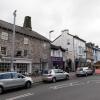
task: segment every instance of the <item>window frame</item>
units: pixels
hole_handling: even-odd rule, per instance
[[[29,44],[29,39],[26,37],[24,37],[24,44]]]
[[[4,40],[8,40],[8,33],[6,32],[2,32],[1,35],[1,39]]]
[[[7,48],[5,46],[1,46],[1,52],[0,50],[1,54],[6,55],[7,53]],[[3,51],[3,49],[4,49],[4,50]]]

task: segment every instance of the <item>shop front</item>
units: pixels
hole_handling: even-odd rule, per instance
[[[32,73],[32,60],[31,59],[19,58],[14,58],[13,64],[14,62],[13,70],[15,71],[23,74],[28,73]],[[11,64],[10,57],[5,57],[2,59],[0,59],[0,72],[6,72],[11,71]]]
[[[64,69],[65,65],[65,62],[64,62],[62,57],[51,57],[51,61],[53,68],[57,68]]]

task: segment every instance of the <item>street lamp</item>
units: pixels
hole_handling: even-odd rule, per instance
[[[14,63],[13,64],[14,59],[14,53],[15,49],[14,51],[15,47],[15,27],[16,15],[17,10],[16,9],[13,13],[14,18],[13,27],[13,31],[12,42],[12,46],[11,59],[11,71],[14,71],[14,67],[13,69]]]
[[[51,40],[51,33],[55,31],[54,30],[50,30],[52,31],[49,31],[49,40]]]

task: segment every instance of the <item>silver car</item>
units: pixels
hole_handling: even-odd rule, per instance
[[[30,88],[31,87],[33,82],[31,78],[29,77],[27,77],[19,73],[15,72],[7,72],[3,73],[0,73],[0,94],[5,90],[13,88],[21,87],[25,86],[26,88]]]
[[[81,76],[86,75],[84,76],[91,75],[93,74],[93,70],[91,68],[87,67],[79,67],[78,69],[77,67],[76,76]]]
[[[43,76],[42,77],[43,81],[49,81],[56,82],[57,80],[68,79],[69,79],[69,74],[66,72],[60,69],[49,69],[51,70],[46,70],[43,72]]]

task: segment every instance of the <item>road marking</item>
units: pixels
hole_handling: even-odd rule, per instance
[[[100,82],[96,82],[96,83],[100,83]]]
[[[48,88],[53,89],[54,89],[58,87],[65,86],[77,83],[81,82],[79,81],[75,82],[74,82],[66,84],[56,85]]]
[[[84,85],[86,83],[82,82],[72,82],[74,83],[64,84],[63,84],[55,86],[50,87],[50,88],[55,90],[66,87],[70,87],[78,85]]]
[[[33,95],[35,94],[33,93],[29,93],[25,94],[13,97],[6,99],[7,100],[14,100],[26,97]]]

